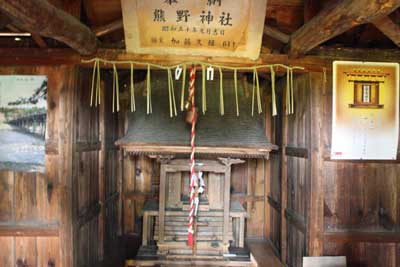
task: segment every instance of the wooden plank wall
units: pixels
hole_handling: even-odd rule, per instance
[[[47,266],[50,261],[60,266],[60,240],[59,236],[60,226],[60,210],[58,204],[58,196],[59,186],[50,193],[49,186],[50,182],[44,174],[38,173],[27,173],[8,171],[0,171],[0,266],[18,266],[18,262],[26,264],[26,266]]]
[[[91,266],[97,263],[101,249],[99,237],[99,216],[101,207],[100,202],[99,178],[100,172],[99,164],[100,146],[99,108],[90,108],[90,80],[88,72],[81,72],[80,78],[79,89],[75,91],[75,99],[74,122],[75,120],[74,137],[73,174],[73,191],[75,192],[73,200],[74,216],[76,218],[74,235],[76,246],[74,258],[76,266]]]
[[[271,119],[271,132],[272,134],[271,139],[272,143],[278,146],[280,148],[276,151],[273,151],[270,155],[270,162],[271,166],[270,173],[270,179],[265,181],[269,184],[270,192],[266,195],[268,203],[265,205],[270,207],[270,214],[269,218],[266,218],[266,224],[269,224],[270,231],[265,238],[271,241],[276,254],[280,255],[281,251],[281,192],[282,194],[281,183],[282,172],[281,168],[282,148],[282,126],[283,118],[282,109],[278,107],[282,107],[282,91],[277,91],[277,100],[278,114]]]
[[[322,175],[324,183],[324,243],[323,254],[328,255],[347,255],[348,266],[380,266],[395,267],[399,266],[400,258],[400,168],[399,161],[392,162],[376,161],[367,162],[333,161],[329,159],[331,143],[332,105],[332,82],[329,74],[326,89],[318,95],[318,101],[323,104],[323,133],[321,141],[321,145],[324,150],[323,171]]]
[[[0,67],[0,74],[31,75],[46,75],[48,79],[48,109],[46,139],[45,174],[0,171],[0,266],[30,266],[34,267],[47,266],[93,266],[107,256],[117,241],[119,212],[119,185],[117,171],[118,161],[116,156],[118,152],[113,144],[119,135],[118,118],[109,110],[111,105],[103,105],[111,99],[109,90],[104,90],[102,106],[96,108],[89,108],[90,99],[89,82],[92,72],[66,66],[54,67]]]
[[[8,67],[0,67],[0,74],[9,75],[46,75],[48,79],[48,91],[47,98],[49,111],[47,119],[46,138],[45,174],[10,172],[0,172],[0,195],[1,199],[0,210],[0,260],[1,266],[31,266],[35,267],[44,266],[72,266],[73,258],[72,225],[72,141],[72,114],[73,100],[72,95],[77,83],[76,69],[72,67],[60,66],[47,67],[43,66],[37,67]]]
[[[381,266],[398,267],[400,233],[399,223],[400,169],[398,161],[330,161],[332,110],[332,81],[329,73],[325,81],[323,73],[309,73],[296,76],[294,80],[295,115],[283,116],[282,138],[283,156],[281,160],[281,204],[281,236],[281,259],[290,266],[301,266],[301,257],[305,255],[317,256],[326,255],[343,255],[347,257],[348,266]],[[272,167],[272,183],[279,175]],[[277,234],[271,231],[270,239],[275,243]],[[286,84],[284,80],[278,87],[284,91]],[[275,133],[279,132],[279,127],[275,127]],[[272,200],[272,206],[276,205]]]
[[[293,95],[295,100],[294,114],[286,115],[286,76],[277,83],[279,115],[273,119],[273,128],[275,143],[280,146],[280,150],[272,156],[271,180],[270,181],[272,190],[268,199],[271,207],[274,211],[271,215],[271,233],[269,237],[284,263],[289,266],[302,267],[302,257],[314,253],[319,244],[318,226],[315,219],[323,216],[321,210],[315,208],[321,192],[317,182],[319,177],[318,170],[318,160],[321,154],[319,149],[315,147],[315,143],[313,137],[318,136],[318,131],[314,129],[315,125],[319,125],[319,113],[312,105],[316,101],[315,96],[322,84],[322,74],[310,74],[294,75]]]
[[[111,109],[111,91],[109,86],[105,87],[106,81],[102,81],[101,95],[102,102],[100,106],[90,107],[90,93],[92,72],[87,70],[80,70],[79,89],[75,93],[75,100],[76,106],[74,114],[75,125],[75,141],[73,163],[74,176],[73,185],[74,196],[75,224],[76,228],[74,234],[76,246],[75,262],[76,266],[92,266],[113,253],[112,249],[117,247],[118,223],[118,202],[119,194],[117,170],[117,152],[114,143],[118,136],[118,117]]]

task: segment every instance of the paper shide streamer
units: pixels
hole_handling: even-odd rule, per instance
[[[168,66],[136,61],[112,61],[99,58],[95,58],[90,60],[83,60],[82,63],[94,63],[93,68],[91,90],[90,106],[98,106],[101,102],[101,89],[100,64],[110,64],[113,70],[112,107],[113,112],[120,110],[119,86],[119,79],[117,66],[129,64],[130,70],[130,108],[132,112],[136,111],[135,89],[134,82],[134,65],[144,66],[147,68],[146,83],[146,110],[147,114],[152,114],[152,98],[151,75],[152,69],[158,69],[167,71],[168,81],[168,89],[169,109],[170,117],[177,116],[177,110],[173,76],[171,72],[177,68],[182,68],[181,81],[180,110],[185,111],[185,90],[187,75],[187,66],[201,66],[202,76],[201,103],[201,110],[204,115],[207,110],[207,81],[213,79],[209,79],[208,71],[211,69],[217,69],[219,73],[219,112],[222,117],[225,113],[223,71],[233,71],[233,76],[236,114],[238,117],[240,113],[239,106],[238,79],[238,71],[248,72],[251,71],[253,75],[253,82],[251,105],[251,112],[253,117],[257,109],[258,114],[263,113],[259,75],[258,70],[266,68],[270,70],[271,77],[272,111],[273,116],[277,116],[276,93],[276,69],[279,68],[286,70],[286,89],[285,96],[286,115],[294,114],[294,86],[293,71],[297,69],[301,70],[304,68],[295,66],[291,67],[281,64],[259,65],[248,67],[234,67],[202,62],[183,62],[176,65]]]

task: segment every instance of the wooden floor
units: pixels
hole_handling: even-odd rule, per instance
[[[260,240],[246,240],[246,242],[247,246],[253,255],[253,256],[257,262],[259,267],[284,267],[285,265],[281,263],[279,259],[275,254],[271,245],[268,241]]]
[[[275,254],[273,249],[268,241],[262,240],[246,240],[246,244],[253,256],[257,262],[259,267],[283,267],[286,266],[282,264],[279,259]],[[135,257],[140,244],[140,237],[131,237],[129,238],[125,238],[120,242],[120,246],[115,249],[115,256],[105,261],[102,265],[97,266],[104,267],[123,267],[126,259],[131,259]]]

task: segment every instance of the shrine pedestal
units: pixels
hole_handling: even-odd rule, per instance
[[[245,220],[247,213],[239,202],[230,200],[230,187],[231,165],[240,163],[244,161],[231,159],[207,160],[199,160],[196,166],[196,172],[203,172],[206,188],[205,193],[201,195],[195,226],[195,244],[193,248],[187,245],[188,231],[188,179],[188,173],[190,166],[188,161],[179,159],[161,163],[159,202],[153,200],[146,202],[143,212],[143,230],[142,245],[135,260],[127,262],[127,266],[183,265],[202,266],[256,266],[250,254],[244,247],[244,240]]]

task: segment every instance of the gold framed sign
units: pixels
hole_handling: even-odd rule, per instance
[[[143,54],[161,54],[219,56],[244,57],[252,59],[258,58],[260,53],[267,4],[267,0],[194,0],[190,1],[180,0],[121,0],[122,5],[125,35],[126,47],[128,52]]]
[[[399,63],[367,62],[336,61],[333,64],[333,99],[332,136],[331,159],[346,160],[396,160],[398,150],[399,128]]]

